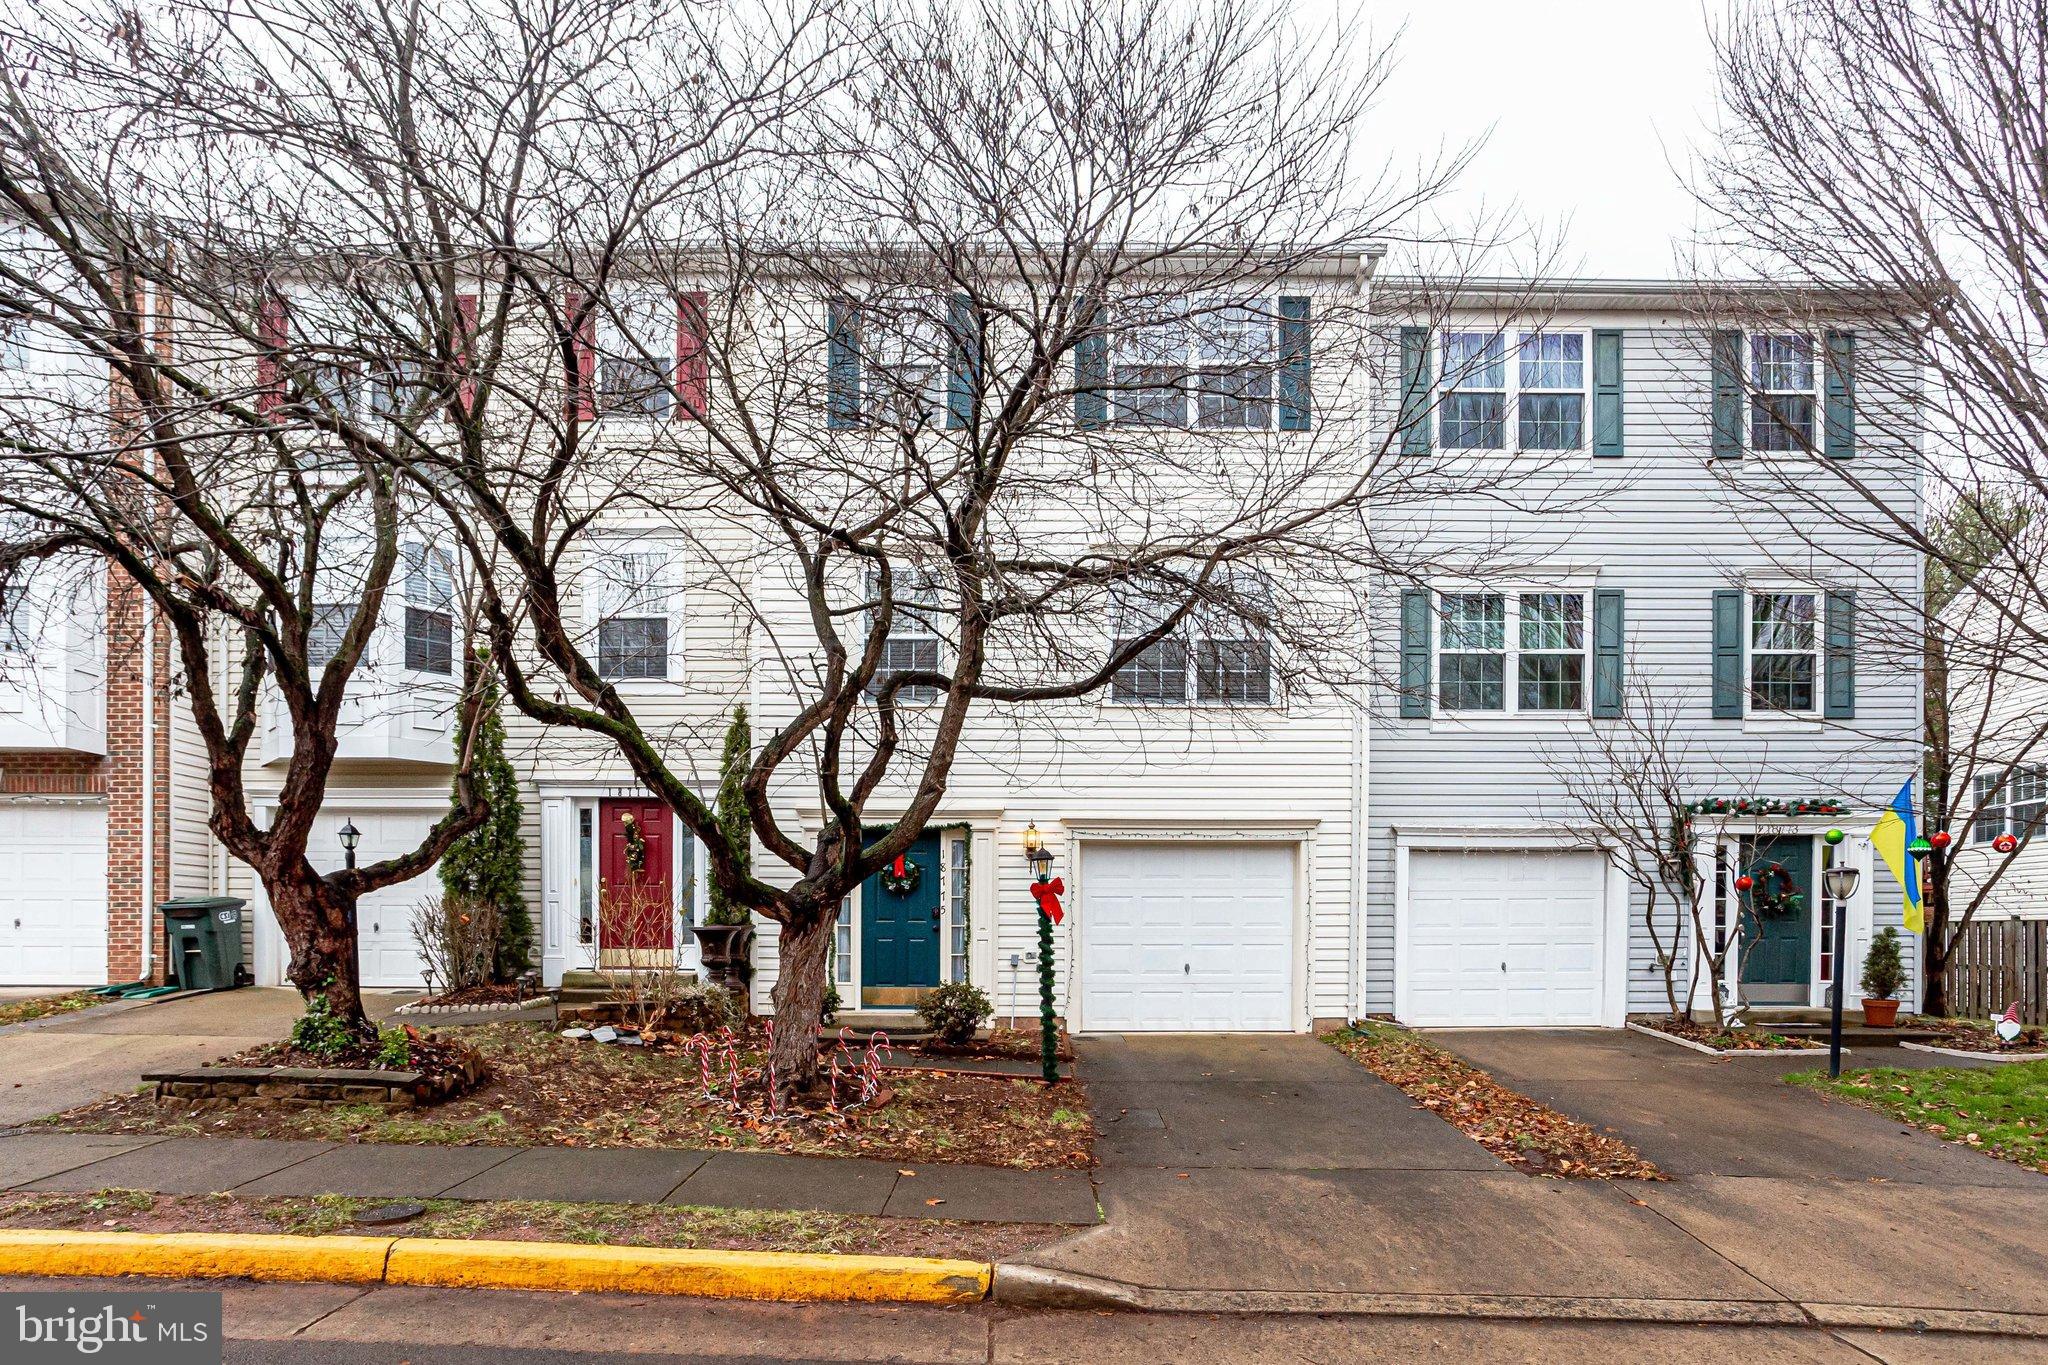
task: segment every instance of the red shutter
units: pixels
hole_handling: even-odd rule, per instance
[[[266,293],[258,308],[257,331],[259,350],[256,362],[257,395],[256,406],[258,415],[269,419],[277,413],[285,395],[281,356],[288,337],[288,319],[284,300],[276,294]]]
[[[584,294],[571,288],[565,295],[564,307],[569,326],[574,329],[572,340],[573,373],[570,379],[568,410],[570,418],[587,421],[596,418],[596,344],[595,309],[586,310]]]
[[[479,296],[471,292],[455,295],[455,321],[454,352],[458,367],[463,373],[459,390],[459,403],[461,411],[468,413],[474,405],[476,394],[476,380],[468,372],[475,357],[474,352],[478,329]]]
[[[676,391],[682,415],[700,419],[706,409],[709,386],[706,313],[707,297],[704,291],[686,291],[679,296],[676,360]]]

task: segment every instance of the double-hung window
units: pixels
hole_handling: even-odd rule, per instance
[[[1114,392],[1111,409],[1115,423],[1128,426],[1183,427],[1188,424],[1187,408],[1190,350],[1190,336],[1184,318],[1177,316],[1125,328],[1112,339]]]
[[[1750,449],[1761,452],[1799,451],[1814,447],[1817,404],[1814,338],[1800,334],[1753,334],[1749,337]]]
[[[1215,309],[1190,322],[1197,334],[1197,424],[1204,429],[1268,429],[1273,423],[1274,357],[1274,327],[1271,317],[1259,307],[1234,304]]]
[[[340,651],[344,636],[356,610],[356,603],[315,603],[311,609],[306,650],[308,668],[314,671],[322,670]]]
[[[1175,629],[1143,649],[1113,676],[1111,700],[1134,704],[1269,705],[1274,702],[1273,657],[1270,637],[1271,593],[1264,580],[1246,570],[1223,578],[1217,601],[1196,606]],[[1118,620],[1115,648],[1120,651],[1169,615],[1178,602],[1160,601],[1134,589],[1119,594],[1115,608]]]
[[[892,608],[887,637],[882,641],[880,662],[869,686],[869,695],[878,695],[893,676],[907,672],[936,673],[942,670],[947,612],[943,590],[930,575],[913,568],[899,568],[891,577]],[[943,690],[930,684],[907,684],[894,690],[898,702],[923,703],[938,700]],[[877,573],[869,579],[870,599],[878,611],[881,604],[881,580]]]
[[[659,549],[631,549],[602,553],[597,566],[599,613],[597,626],[598,670],[603,678],[618,681],[660,680],[669,676],[672,585],[669,581],[669,556]]]
[[[2041,834],[2048,823],[2048,765],[2015,766],[2002,784],[1999,779],[2004,770],[1978,774],[1975,779],[1976,812],[1971,828],[1972,843],[1989,843],[2006,832],[2022,839]]]
[[[598,341],[596,401],[600,412],[607,415],[653,420],[670,415],[676,390],[678,302],[667,290],[650,287],[622,291],[612,296],[609,307],[600,310],[595,329]]]
[[[1565,713],[1585,710],[1588,648],[1585,593],[1568,591],[1532,590],[1516,592],[1466,591],[1441,593],[1438,605],[1438,702],[1447,713]]]
[[[1763,591],[1750,593],[1748,623],[1750,709],[1806,715],[1816,710],[1820,670],[1818,618],[1819,594],[1809,591]]]
[[[864,305],[861,314],[862,375],[860,384],[863,416],[888,426],[917,427],[938,424],[945,402],[946,371],[944,362],[949,350],[946,299],[936,296],[915,295],[901,298],[877,298]]]
[[[453,673],[454,574],[452,553],[444,547],[413,543],[403,545],[405,609],[404,628],[405,667],[416,671],[447,676]]]
[[[1584,448],[1587,375],[1587,334],[1579,331],[1531,331],[1507,335],[1498,331],[1456,331],[1445,333],[1440,360],[1440,440],[1446,450],[1504,450],[1511,447],[1526,451],[1575,451]]]

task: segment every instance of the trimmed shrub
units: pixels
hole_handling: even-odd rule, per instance
[[[974,986],[964,983],[950,983],[933,989],[919,1007],[919,1013],[938,1041],[949,1046],[963,1046],[973,1040],[977,1030],[993,1015],[993,1007],[985,994]]]
[[[1864,961],[1860,984],[1865,997],[1871,999],[1893,999],[1905,984],[1905,974],[1901,956],[1900,940],[1894,928],[1886,927],[1872,942]]]

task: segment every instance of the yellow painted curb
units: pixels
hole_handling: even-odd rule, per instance
[[[0,1229],[0,1273],[19,1275],[82,1276],[235,1277],[274,1281],[377,1282],[383,1278],[385,1262],[394,1238],[345,1236],[323,1237],[206,1233],[143,1233]]]
[[[985,1262],[929,1258],[676,1249],[531,1242],[382,1237],[100,1232],[0,1228],[0,1275],[220,1278],[572,1291],[611,1291],[784,1301],[910,1302],[948,1304],[979,1302],[989,1294],[994,1268]]]
[[[403,1237],[394,1244],[384,1277],[393,1284],[510,1288],[568,1291],[621,1291],[764,1300],[959,1303],[979,1302],[988,1295],[993,1270],[988,1263],[928,1258],[705,1250]]]

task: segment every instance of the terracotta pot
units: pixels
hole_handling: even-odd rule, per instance
[[[1890,1028],[1896,1025],[1900,1002],[1895,999],[1866,999],[1861,1000],[1864,1019],[1867,1026],[1877,1028]]]

